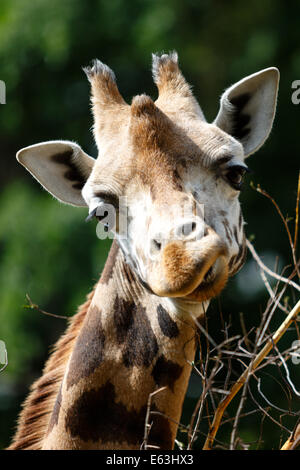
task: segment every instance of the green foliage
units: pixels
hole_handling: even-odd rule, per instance
[[[83,209],[77,209],[59,204],[40,190],[21,183],[17,182],[8,186],[1,197],[0,211],[1,223],[0,234],[1,254],[0,282],[2,287],[0,320],[1,336],[6,342],[9,353],[9,362],[8,375],[20,375],[34,354],[41,354],[41,343],[56,320],[45,318],[41,313],[23,308],[28,302],[25,297],[27,293],[33,301],[46,311],[49,306],[51,312],[63,315],[72,315],[78,304],[82,303],[104,265],[107,248],[97,240],[93,225],[87,226],[84,221],[87,211]],[[37,324],[41,329],[41,335],[36,336]]]
[[[50,346],[64,329],[66,321],[43,316],[39,311],[23,308],[27,295],[44,310],[63,315],[72,315],[99,276],[104,264],[109,243],[98,241],[94,225],[84,225],[86,210],[61,205],[44,192],[16,162],[14,155],[19,148],[39,141],[60,138],[75,140],[94,156],[96,152],[90,129],[92,121],[89,109],[89,87],[81,68],[96,56],[110,65],[116,73],[121,92],[129,102],[133,95],[145,92],[155,97],[156,91],[151,78],[151,52],[176,49],[185,75],[191,83],[208,119],[212,120],[217,112],[219,96],[224,88],[248,74],[272,65],[278,66],[281,72],[281,83],[277,116],[271,137],[257,157],[251,157],[249,164],[254,171],[254,184],[260,183],[279,203],[284,215],[293,213],[297,180],[298,154],[294,139],[298,134],[300,108],[291,103],[291,81],[300,78],[298,24],[300,2],[277,2],[254,0],[249,4],[235,0],[228,2],[217,0],[89,0],[51,0],[1,0],[0,25],[0,79],[5,81],[7,89],[7,105],[0,105],[0,133],[2,170],[0,176],[3,189],[0,199],[0,281],[1,289],[0,336],[7,344],[10,365],[0,377],[0,411],[4,418],[0,427],[0,446],[7,444],[19,404],[27,387],[39,373]],[[247,186],[241,196],[245,218],[258,250],[267,251],[274,261],[279,254],[282,266],[290,263],[290,251],[283,228],[270,202]],[[250,301],[244,294],[248,282],[246,276],[241,282],[231,281],[221,300],[224,316],[243,310],[250,327],[260,320],[254,314],[267,297],[258,289]],[[251,428],[245,434],[253,435]]]

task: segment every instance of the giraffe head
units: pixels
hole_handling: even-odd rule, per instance
[[[31,146],[19,151],[17,158],[48,191],[63,202],[79,206],[88,206],[90,215],[107,222],[110,217],[109,207],[116,213],[117,224],[109,221],[128,262],[138,275],[143,285],[159,296],[174,297],[191,301],[204,301],[218,294],[223,288],[228,277],[236,272],[243,264],[246,250],[239,196],[243,177],[248,170],[245,159],[262,145],[270,133],[275,113],[279,76],[277,68],[268,68],[243,79],[225,91],[221,97],[219,113],[213,123],[207,122],[179,68],[176,53],[153,57],[153,75],[159,94],[155,103],[149,96],[141,95],[133,98],[131,105],[126,104],[118,90],[114,74],[108,67],[97,60],[85,70],[91,84],[94,121],[94,135],[99,153],[96,160],[88,156],[77,144],[67,141],[51,141]],[[121,229],[121,220],[127,222],[125,234]]]

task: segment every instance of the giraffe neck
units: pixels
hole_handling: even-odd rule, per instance
[[[170,300],[153,295],[145,289],[125,262],[123,254],[115,240],[101,278],[69,359],[52,414],[43,444],[43,449],[140,449],[144,442],[146,414],[150,409],[149,423],[153,423],[146,440],[148,445],[156,446],[162,449],[169,449],[173,447],[184,399],[195,354],[195,335],[196,329],[193,323],[185,317],[180,306]],[[202,312],[197,307],[197,315]]]

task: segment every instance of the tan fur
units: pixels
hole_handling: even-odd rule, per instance
[[[177,115],[182,113],[186,116],[205,120],[199,105],[194,97],[190,86],[186,81],[179,68],[177,60],[177,54],[175,53],[170,55],[162,56],[158,62],[154,57],[153,66],[153,75],[159,91],[159,97],[156,102],[157,106],[169,112],[176,112]]]

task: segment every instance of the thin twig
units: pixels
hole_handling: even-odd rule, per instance
[[[300,397],[300,393],[296,388],[291,379],[288,367],[287,367],[286,363],[283,358],[278,349],[279,348],[276,348],[278,353],[278,355],[281,361],[285,371],[286,375],[286,379],[293,391],[298,397]]]
[[[234,421],[233,427],[230,440],[230,450],[234,450],[234,446],[236,439],[236,434],[238,426],[238,423],[240,419],[242,410],[247,396],[247,384],[248,382],[247,379],[243,387],[243,391],[241,399],[238,408]],[[249,379],[249,375],[248,373],[248,377]]]
[[[207,329],[203,327],[197,319],[194,319],[195,322],[197,326],[200,330],[206,337],[216,349],[217,345],[210,335],[208,333]]]
[[[265,333],[268,328],[272,318],[275,312],[281,298],[285,291],[286,287],[286,284],[276,299],[275,297],[274,305],[271,310],[268,317],[263,326],[259,337],[258,338],[256,343],[258,347],[260,346],[263,341],[265,337]]]
[[[250,415],[252,415],[259,412],[259,410],[257,409],[253,409],[255,410],[252,410],[248,412],[242,413],[240,416],[240,418],[242,418],[246,417]],[[227,423],[229,423],[235,420],[235,417],[231,417],[231,418],[224,419],[222,422],[222,426],[223,425]]]
[[[253,360],[251,360],[249,367],[246,369],[247,373],[244,384],[243,389],[242,395],[238,408],[234,422],[230,441],[230,450],[233,450],[236,440],[236,432],[237,430],[240,417],[247,395],[248,382],[252,372],[252,368]],[[257,349],[257,342],[255,345],[255,349],[251,356],[255,356]]]
[[[147,404],[147,408],[145,422],[143,443],[141,445],[141,449],[145,449],[146,450],[150,448],[157,448],[159,447],[149,445],[148,443],[148,439],[152,424],[149,423],[149,419],[151,410],[151,406],[152,398],[157,394],[166,389],[168,387],[163,387],[149,394]]]
[[[214,381],[214,378],[223,366],[223,364],[220,360],[220,358],[212,358],[216,359],[215,363],[209,378],[203,383],[203,387],[202,392],[194,411],[191,420],[189,428],[189,441],[187,449],[190,450],[195,440],[196,436],[200,423],[205,398],[208,392],[213,391],[212,385]],[[196,423],[193,430],[194,421],[197,413],[197,418]],[[192,435],[191,433],[190,429],[193,429]],[[219,365],[221,362],[221,368]],[[206,378],[206,373],[205,376]]]
[[[264,422],[266,418],[266,414],[263,413],[263,414],[260,425],[260,431],[259,436],[257,442],[256,450],[258,450],[260,446],[263,441],[262,436],[263,438],[263,428]],[[257,411],[261,411],[259,408]]]
[[[290,430],[288,429],[279,422],[272,417],[257,401],[254,397],[248,383],[248,386],[249,394],[252,400],[263,414],[267,417],[278,426],[285,431],[289,432],[290,434]],[[270,409],[272,409],[272,407],[268,407],[268,411]]]
[[[298,446],[300,443],[300,422],[298,422],[292,434],[282,447],[281,450],[295,450]]]
[[[263,398],[266,402],[271,408],[284,413],[287,413],[288,411],[281,408],[280,408],[269,400],[264,394],[261,389],[261,379],[259,378],[257,378],[257,389],[259,393]]]
[[[281,276],[274,272],[265,265],[261,260],[257,254],[253,246],[250,241],[247,238],[246,241],[247,246],[251,253],[253,257],[261,268],[266,272],[272,277],[293,287],[298,291],[300,292],[300,286],[291,280],[290,278],[293,277],[293,274],[287,278]]]
[[[294,244],[294,248],[295,252],[296,253],[298,237],[299,216],[299,208],[300,190],[300,173],[299,171],[298,181],[297,196],[296,203],[296,207],[295,214],[296,212],[295,223]]]
[[[38,305],[33,303],[28,294],[26,294],[26,297],[29,303],[29,305],[25,305],[24,308],[27,308],[34,309],[45,315],[57,318],[64,319],[69,319],[69,317],[67,316],[59,315],[48,312],[41,309],[40,309]]]
[[[272,301],[276,301],[276,296],[268,281],[266,276],[262,268],[260,268],[260,274],[263,281],[269,294]],[[287,308],[283,306],[279,301],[278,303],[278,307],[283,311],[288,314],[289,312]]]
[[[266,197],[272,202],[276,209],[279,215],[282,220],[286,230],[288,236],[293,258],[294,265],[298,275],[299,278],[300,276],[297,265],[296,258],[295,248],[290,231],[288,225],[287,221],[284,217],[277,203],[276,202],[265,190],[261,189],[259,185],[258,185],[256,189],[253,184],[252,187],[258,192],[262,194]]]
[[[250,345],[248,339],[248,334],[246,328],[244,319],[244,315],[243,312],[240,312],[240,322],[242,330],[245,343],[245,344],[249,351],[250,349]]]

